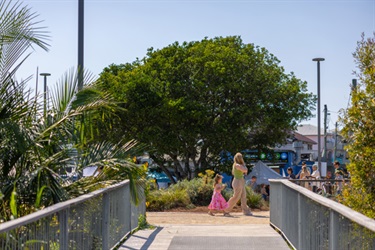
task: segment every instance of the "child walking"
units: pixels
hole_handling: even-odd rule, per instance
[[[224,184],[222,184],[222,180],[223,176],[216,174],[216,175],[214,178],[214,189],[211,202],[208,207],[209,211],[208,214],[212,216],[214,216],[213,211],[214,210],[224,211],[228,206],[228,204],[224,198],[221,193],[221,190],[225,189],[226,185]]]
[[[268,197],[268,194],[266,190],[266,184],[262,183],[264,184],[261,184],[261,192],[262,198],[266,201]]]

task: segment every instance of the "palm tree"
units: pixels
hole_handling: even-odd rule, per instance
[[[131,161],[132,156],[138,154],[138,147],[136,142],[132,141],[125,143],[120,142],[114,143],[107,141],[105,136],[97,137],[103,128],[108,129],[108,121],[113,120],[117,106],[107,95],[96,90],[91,83],[95,80],[88,74],[84,74],[85,87],[81,91],[77,91],[78,74],[73,71],[67,72],[61,79],[51,96],[52,107],[47,116],[43,117],[43,110],[36,97],[31,97],[31,91],[25,88],[26,81],[19,82],[15,80],[15,73],[29,55],[27,51],[36,45],[47,51],[48,46],[44,41],[47,37],[42,28],[35,26],[40,23],[34,21],[36,14],[17,3],[13,5],[3,0],[0,5],[0,180],[3,204],[0,208],[0,217],[5,220],[14,217],[19,217],[35,210],[67,199],[75,194],[80,193],[84,190],[91,190],[126,178],[130,178],[133,197],[137,201],[137,187],[143,183],[136,181],[143,171]],[[68,167],[72,165],[80,172],[85,166],[94,165],[102,167],[104,171],[98,178],[91,178],[74,183],[64,181],[59,175]]]
[[[64,147],[58,150],[65,158],[58,158],[56,167],[60,170],[65,168],[67,163],[74,166],[77,171],[82,172],[83,168],[90,166],[96,166],[102,170],[100,174],[96,177],[82,179],[75,183],[65,183],[64,188],[68,191],[70,198],[91,190],[93,190],[126,179],[130,179],[130,188],[132,193],[133,201],[137,202],[139,197],[142,193],[143,181],[138,181],[140,176],[144,175],[144,169],[136,165],[132,160],[133,156],[141,154],[145,151],[144,146],[138,145],[137,141],[121,139],[115,142],[107,140],[106,136],[103,136],[111,127],[112,122],[117,119],[116,112],[119,108],[110,96],[98,90],[94,83],[95,79],[89,74],[84,71],[83,77],[84,81],[84,88],[77,93],[79,75],[78,72],[70,71],[63,76],[52,94],[52,108],[49,112],[48,117],[55,134],[64,135],[57,140],[56,145],[72,145],[68,148]],[[48,138],[51,138],[49,131]],[[63,138],[65,143],[61,143]]]
[[[30,54],[29,51],[35,45],[47,51],[48,45],[45,41],[47,38],[46,32],[36,24],[40,23],[35,21],[37,15],[28,8],[24,7],[17,3],[13,4],[9,1],[1,1],[0,4],[0,182],[2,185],[2,190],[5,194],[4,200],[9,201],[12,196],[12,190],[14,190],[10,184],[22,175],[30,164],[30,161],[24,157],[30,146],[30,137],[34,132],[29,129],[35,121],[33,117],[38,108],[36,101],[30,97],[30,92],[24,90],[27,79],[18,83],[15,79],[15,74],[18,69]],[[17,212],[13,208],[14,215]]]
[[[0,132],[1,146],[0,150],[1,162],[1,174],[2,178],[7,178],[12,170],[12,167],[18,160],[27,146],[27,137],[23,135],[28,134],[23,128],[28,126],[33,122],[31,110],[34,114],[37,108],[35,100],[28,98],[30,93],[25,91],[25,85],[28,79],[21,82],[16,82],[14,78],[16,71],[30,54],[29,49],[36,45],[47,51],[48,44],[43,41],[47,38],[46,32],[42,29],[36,26],[37,22],[33,20],[38,16],[29,9],[18,4],[11,5],[11,2],[1,1],[0,4]]]

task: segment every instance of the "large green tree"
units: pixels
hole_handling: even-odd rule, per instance
[[[138,140],[152,146],[151,156],[169,174],[165,166],[172,166],[178,178],[190,178],[193,172],[217,166],[220,153],[224,150],[231,152],[252,148],[265,148],[279,143],[283,143],[289,131],[294,130],[298,122],[311,116],[314,96],[306,91],[306,83],[297,78],[292,74],[286,74],[278,59],[264,48],[244,43],[239,36],[228,37],[206,38],[201,41],[174,43],[160,50],[149,49],[145,57],[130,64],[112,65],[102,71],[99,81],[100,86],[113,94],[123,105],[124,110],[121,114],[123,122],[121,129],[115,130],[123,135],[132,135]]]
[[[349,142],[347,148],[350,162],[347,167],[351,177],[351,182],[344,194],[344,203],[350,207],[372,218],[375,218],[375,124],[375,36],[366,39],[363,33],[362,38],[358,43],[356,50],[353,55],[359,71],[356,74],[359,80],[358,86],[353,86],[351,105],[342,118],[344,123],[343,132]]]

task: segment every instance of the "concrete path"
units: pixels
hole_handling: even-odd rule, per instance
[[[148,213],[147,217],[150,224],[157,226],[155,229],[141,230],[132,235],[119,249],[134,249],[141,250],[145,249],[156,250],[227,250],[231,249],[236,250],[248,249],[267,250],[275,249],[282,250],[290,250],[287,244],[281,236],[268,224],[259,222],[263,220],[265,222],[269,221],[269,217],[265,216],[263,211],[259,216],[255,211],[254,216],[244,216],[240,213],[232,213],[233,217],[226,217],[219,215],[213,217],[203,213],[166,213],[152,213]],[[204,224],[205,220],[214,220],[219,223]],[[186,224],[175,224],[182,221],[189,221],[189,216],[192,223]],[[252,221],[256,222],[253,224],[243,224]],[[174,219],[178,215],[179,220]]]

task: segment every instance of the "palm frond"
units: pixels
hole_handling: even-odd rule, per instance
[[[27,57],[27,56],[21,59],[26,52],[35,45],[47,51],[49,45],[44,41],[48,39],[47,31],[44,31],[44,27],[36,27],[41,22],[33,21],[39,16],[32,12],[30,8],[21,6],[21,3],[12,4],[12,1],[2,1],[0,5],[0,81],[4,81],[13,70],[14,68],[18,68]],[[17,65],[15,64],[21,62]]]
[[[94,187],[101,188],[105,185],[111,184],[122,181],[129,178],[130,184],[131,196],[134,203],[138,202],[140,198],[144,198],[144,182],[142,179],[145,173],[145,169],[135,164],[132,160],[133,156],[143,153],[144,146],[138,146],[136,141],[131,141],[122,145],[123,143],[115,144],[108,142],[103,142],[91,145],[88,146],[86,151],[81,154],[82,155],[80,169],[82,169],[87,166],[97,166],[101,171],[96,177],[88,177],[81,179],[77,182],[66,188],[69,193],[75,195],[84,193],[88,191],[92,191]],[[117,156],[122,156],[118,158]]]
[[[51,96],[52,108],[54,112],[62,116],[67,115],[72,109],[72,102],[78,97],[76,97],[78,90],[78,76],[79,78],[78,70],[71,69],[63,75],[61,79],[57,82],[56,86],[53,90]],[[95,80],[95,78],[92,73],[84,70],[83,79],[84,85],[85,87]]]

